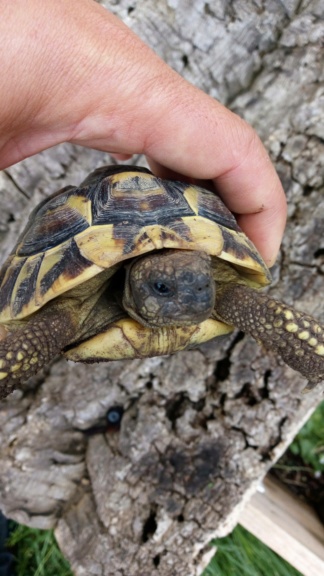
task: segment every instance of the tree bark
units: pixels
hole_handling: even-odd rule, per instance
[[[168,357],[80,366],[58,358],[44,373],[32,379],[26,389],[15,392],[0,405],[0,506],[6,515],[28,525],[43,528],[54,527],[57,539],[76,576],[152,576],[199,576],[210,558],[209,539],[227,534],[234,526],[245,502],[322,397],[323,383],[306,395],[300,394],[307,382],[274,357],[264,352],[252,339],[237,332],[187,352]],[[238,0],[231,2],[216,0],[138,0],[101,2],[116,13],[182,75],[236,111],[255,127],[268,149],[282,179],[289,204],[289,219],[279,260],[273,270],[273,283],[268,293],[324,321],[323,277],[324,271],[324,64],[323,60],[324,12],[323,1]],[[2,261],[9,253],[30,211],[40,200],[66,184],[77,184],[93,169],[108,162],[106,154],[62,144],[0,173],[0,236]],[[110,407],[123,406],[124,412],[120,430],[89,435],[84,431],[98,424]],[[134,163],[143,164],[143,158],[135,158]]]

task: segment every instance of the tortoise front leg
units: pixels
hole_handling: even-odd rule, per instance
[[[29,378],[34,375],[60,352],[73,338],[76,328],[69,310],[62,311],[57,307],[43,314],[43,310],[35,314],[25,323],[5,325],[0,325],[0,398],[6,397],[19,383],[23,383]]]
[[[314,318],[294,309],[244,285],[225,284],[216,291],[216,312],[220,319],[252,335],[257,341],[268,349],[280,355],[287,364],[302,374],[309,382],[309,387],[318,383],[324,379],[324,327],[320,326]]]

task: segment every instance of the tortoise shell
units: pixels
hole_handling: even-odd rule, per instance
[[[0,285],[0,323],[23,318],[33,313],[48,302],[114,265],[147,252],[167,248],[201,250],[232,263],[249,283],[259,286],[268,284],[270,280],[269,271],[254,246],[239,228],[234,217],[215,194],[192,184],[162,180],[154,176],[148,169],[131,166],[113,166],[96,169],[79,187],[66,187],[45,200],[31,213],[28,223],[14,250],[1,270]]]

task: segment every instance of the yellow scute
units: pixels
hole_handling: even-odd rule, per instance
[[[91,203],[89,199],[83,196],[81,196],[74,194],[76,195],[70,195],[67,200],[67,204],[73,209],[86,219],[91,227],[92,221],[92,214]]]

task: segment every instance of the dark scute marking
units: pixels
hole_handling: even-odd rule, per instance
[[[22,310],[25,305],[27,305],[34,296],[36,288],[37,279],[40,267],[43,260],[44,254],[42,254],[37,260],[33,267],[27,259],[26,266],[30,266],[30,273],[21,283],[16,293],[15,301],[14,301],[12,306],[12,310],[15,316],[19,314]]]
[[[0,311],[4,310],[8,306],[10,305],[13,290],[17,280],[19,274],[21,269],[26,262],[26,258],[14,262],[11,266],[7,267],[11,269],[6,279],[4,279],[1,285],[0,294]]]
[[[183,182],[179,181],[165,180],[157,178],[157,179],[161,186],[163,186],[166,191],[168,195],[168,196],[176,198],[179,194],[183,197],[184,193],[188,187],[188,183]]]
[[[74,195],[92,198],[93,192],[103,180],[115,174],[133,171],[151,174],[151,172],[145,168],[134,166],[104,166],[93,171],[79,186],[66,186],[41,202],[30,214],[26,227],[18,239],[17,245],[21,245],[17,253],[20,256],[30,256],[39,252],[47,250],[56,246],[86,229],[88,225],[87,221],[75,210],[69,208],[66,204],[67,198]]]
[[[241,231],[233,215],[227,208],[219,197],[215,193],[199,188],[200,195],[199,196],[199,204],[198,211],[199,215],[213,221],[222,226],[237,231]]]
[[[124,254],[132,253],[135,249],[135,244],[134,239],[138,232],[138,227],[132,223],[128,222],[126,223],[128,224],[118,223],[114,226],[113,232],[113,236],[116,241],[120,241],[122,248],[121,252]],[[148,238],[147,233],[146,235],[145,231],[141,238],[144,239]]]
[[[24,242],[24,238],[26,235],[34,225],[36,215],[48,202],[54,198],[71,190],[75,190],[75,187],[71,186],[67,186],[57,191],[44,200],[38,204],[30,214],[25,228],[18,238],[17,243],[12,253],[16,253],[16,248],[19,244]],[[19,250],[16,254],[20,254]]]
[[[12,262],[14,258],[13,254],[12,256],[11,254],[4,263],[0,271],[0,293],[1,295],[2,286],[6,273]]]
[[[33,214],[32,221],[29,222],[25,231],[22,236],[22,242],[17,255],[24,256],[29,256],[53,248],[86,229],[89,225],[86,219],[75,209],[69,206],[68,201],[69,197],[78,195],[78,188],[72,188],[55,194],[49,199],[42,203]]]
[[[139,172],[149,174],[151,174],[150,170],[143,167],[140,167],[128,165],[113,165],[111,166],[103,166],[98,168],[88,175],[85,179],[80,186],[81,187],[95,186],[104,180],[104,179],[119,173],[128,172]]]
[[[71,243],[65,252],[60,261],[53,266],[41,280],[41,294],[43,295],[47,293],[47,292],[60,275],[63,274],[67,280],[75,278],[84,270],[92,264],[91,262],[82,256],[74,240],[72,239]]]
[[[18,238],[17,243],[11,254],[15,254],[18,247],[20,243],[23,243],[25,236],[34,225],[35,217],[38,212],[47,204],[47,202],[56,196],[69,190],[73,190],[76,188],[72,186],[67,186],[52,194],[39,203],[30,213],[28,219],[27,223],[24,229]]]
[[[107,179],[100,183],[92,192],[93,225],[113,224],[125,230],[125,227],[134,226],[137,231],[141,228],[150,225],[159,225],[164,226],[181,217],[194,215],[183,194],[186,185],[182,183],[172,183],[158,179],[152,176],[151,185],[147,178],[141,182],[141,176],[127,176],[113,184]],[[116,237],[120,235],[116,232]]]
[[[148,239],[148,235],[144,229],[140,237],[138,235],[140,229],[136,224],[130,223],[122,223],[114,225],[113,235],[115,240],[121,240],[123,243],[123,247],[122,252],[124,255],[132,253],[136,248],[134,239],[137,235],[137,245],[140,253],[140,245],[144,243]],[[173,221],[169,221],[164,223],[159,222],[160,228],[160,237],[162,242],[165,243],[169,240],[174,241],[174,236],[172,232],[178,235],[186,241],[190,242],[192,239],[190,229],[180,218]]]
[[[224,229],[223,234],[224,244],[223,251],[232,254],[239,260],[243,261],[247,256],[250,257],[262,267],[260,268],[264,268],[264,264],[262,260],[257,251],[249,248],[249,247],[242,244],[231,233]]]
[[[170,228],[182,238],[187,241],[192,241],[192,237],[190,229],[190,227],[185,224],[182,220],[183,219],[176,219],[171,222],[169,222],[169,228]],[[161,234],[162,239],[166,239],[170,236],[166,230],[163,230]]]

